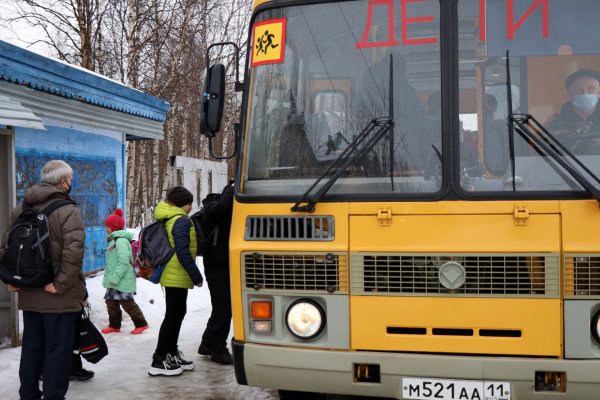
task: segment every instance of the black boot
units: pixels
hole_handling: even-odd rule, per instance
[[[83,381],[89,380],[93,378],[94,376],[94,372],[82,368],[78,371],[71,371],[70,378],[70,380]]]
[[[212,344],[208,342],[202,341],[198,349],[198,354],[202,355],[209,356],[213,354],[213,346]]]
[[[212,361],[219,364],[225,365],[229,365],[233,363],[233,359],[231,355],[226,347],[216,350],[214,350],[211,356],[211,361]]]
[[[82,362],[81,357],[79,351],[74,351],[72,355],[72,360],[70,376],[70,380],[84,381],[92,379],[94,376],[94,372],[87,370],[82,367]]]

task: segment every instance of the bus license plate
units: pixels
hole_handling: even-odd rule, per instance
[[[450,380],[419,378],[403,378],[402,383],[402,399],[425,400],[433,399],[440,400],[511,400],[510,386],[509,382],[487,381],[457,380]]]

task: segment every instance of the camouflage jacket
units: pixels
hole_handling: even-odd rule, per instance
[[[562,108],[560,114],[549,123],[547,129],[571,151],[575,154],[583,155],[588,154],[600,154],[600,107],[596,108],[595,112],[589,117],[585,119],[574,113],[572,103],[568,102]]]

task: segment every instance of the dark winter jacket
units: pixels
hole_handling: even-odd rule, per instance
[[[233,186],[229,185],[223,189],[219,197],[218,201],[211,201],[203,200],[203,205],[207,208],[203,215],[202,225],[210,232],[217,227],[214,233],[216,236],[216,241],[211,237],[205,251],[204,260],[205,269],[210,268],[223,267],[227,268],[229,265],[229,237],[230,233],[233,207],[234,191]]]
[[[81,304],[84,298],[85,288],[82,270],[85,236],[83,221],[80,209],[75,205],[65,205],[55,210],[48,218],[49,224],[52,261],[58,271],[53,283],[58,293],[53,295],[42,288],[23,288],[19,290],[18,300],[19,309],[28,311],[54,313],[73,312],[81,310]],[[65,190],[57,186],[46,184],[33,186],[25,192],[24,201],[41,211],[56,199],[70,199]],[[9,229],[21,213],[23,205],[19,205],[11,212],[7,229],[3,235],[2,242],[3,244]],[[0,259],[3,255],[3,250],[0,248]]]
[[[195,231],[187,215],[184,210],[169,203],[160,201],[156,208],[154,214],[155,220],[166,220],[166,227],[170,244],[175,249],[175,253],[166,265],[160,280],[161,285],[165,287],[171,287],[192,289],[194,285],[203,283],[203,278],[195,262],[197,252]]]
[[[596,107],[594,113],[585,119],[578,115],[574,112],[572,102],[567,102],[561,109],[560,114],[549,123],[547,127],[550,132],[565,145],[570,150],[576,154],[600,154],[600,105]]]

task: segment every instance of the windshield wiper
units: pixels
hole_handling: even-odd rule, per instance
[[[334,161],[324,172],[308,189],[296,203],[292,206],[291,211],[296,212],[314,212],[316,205],[344,172],[350,166],[356,163],[359,159],[365,155],[389,132],[390,134],[390,174],[392,189],[394,184],[393,179],[393,173],[394,157],[393,153],[394,133],[394,100],[393,96],[394,82],[393,69],[394,63],[392,54],[390,54],[388,87],[389,91],[388,104],[389,117],[382,117],[373,119],[369,123],[352,141],[348,146]],[[338,168],[335,172],[329,179],[314,195],[310,195],[314,188],[335,168]]]
[[[296,212],[314,212],[316,204],[321,201],[326,192],[331,188],[338,178],[344,174],[348,167],[356,163],[362,157],[368,153],[390,130],[394,124],[392,119],[384,117],[371,120],[369,124],[356,136],[348,146],[333,162],[324,172],[308,189],[296,203],[292,206],[291,211]],[[313,195],[310,194],[318,184],[334,170],[336,171],[319,190]]]
[[[549,156],[566,171],[589,193],[600,203],[600,192],[586,176],[579,171],[577,167],[581,168],[586,174],[600,185],[600,180],[581,160],[570,151],[535,118],[530,114],[514,114],[512,107],[512,93],[510,77],[509,60],[509,53],[507,49],[506,56],[507,91],[509,140],[513,191],[515,191],[515,180],[514,130],[523,138],[530,143],[535,144],[534,149],[542,156],[545,154]],[[554,168],[563,178],[564,174],[558,168]]]
[[[509,122],[520,136],[526,140],[534,144],[563,168],[589,193],[600,203],[600,191],[594,185],[585,175],[586,174],[600,185],[600,180],[581,160],[570,151],[558,140],[534,117],[530,114],[513,114],[509,116]],[[586,173],[582,174],[578,167]]]

